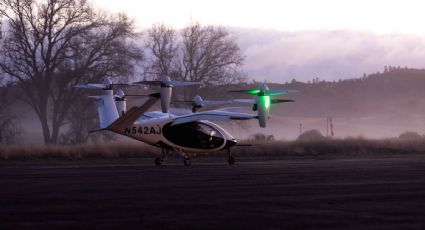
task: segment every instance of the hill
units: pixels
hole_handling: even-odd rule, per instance
[[[395,137],[406,131],[414,131],[421,134],[425,134],[425,101],[421,99],[425,97],[425,70],[419,69],[395,68],[388,68],[382,73],[376,73],[364,76],[360,78],[330,82],[316,79],[310,82],[299,82],[295,80],[285,84],[277,84],[269,83],[268,86],[273,89],[298,89],[300,93],[286,95],[280,98],[288,98],[296,100],[296,102],[277,105],[272,108],[272,115],[267,129],[258,129],[256,121],[243,122],[242,125],[231,123],[220,123],[226,126],[236,138],[246,138],[255,133],[260,132],[274,136],[279,139],[294,139],[299,135],[301,126],[302,131],[316,129],[326,135],[326,117],[332,117],[335,136],[339,137],[354,136],[362,136],[370,138]],[[258,88],[260,82],[252,82],[248,83],[220,86],[208,86],[197,91],[203,98],[212,99],[251,98],[247,95],[226,93],[228,90]],[[26,133],[24,142],[35,143],[42,140],[38,137],[40,128],[36,117],[31,109],[19,102],[10,110],[18,112],[21,116],[23,128]],[[143,100],[135,100],[128,105],[139,105]],[[16,90],[10,91],[16,93]]]
[[[421,69],[395,68],[386,68],[385,72],[366,75],[361,78],[329,82],[316,79],[308,83],[294,81],[284,84],[267,84],[271,89],[298,89],[300,93],[283,96],[297,101],[294,103],[289,103],[282,105],[278,105],[273,108],[273,120],[285,124],[282,130],[291,130],[289,135],[284,131],[285,135],[276,135],[290,138],[294,138],[299,132],[299,124],[303,124],[304,129],[318,129],[324,133],[326,132],[326,117],[332,117],[337,135],[345,136],[388,137],[394,137],[407,130],[411,130],[421,133],[425,133],[425,101],[420,99],[425,98],[425,70]],[[220,93],[233,88],[253,88],[258,87],[259,83],[254,83],[203,90],[201,95],[210,98],[227,98],[231,95]],[[282,117],[276,119],[276,115]]]

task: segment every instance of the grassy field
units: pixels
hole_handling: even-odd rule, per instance
[[[298,157],[345,156],[382,155],[407,154],[425,154],[425,140],[405,140],[393,139],[371,140],[359,138],[349,138],[347,139],[329,139],[321,141],[241,141],[242,144],[252,144],[252,146],[235,147],[232,151],[236,156],[276,156]],[[114,144],[101,144],[95,145],[91,144],[71,146],[0,146],[0,160],[20,160],[43,159],[62,159],[66,160],[91,159],[152,157],[160,155],[161,149],[143,144],[132,144],[116,143]],[[226,152],[216,152],[218,153],[196,154],[198,156],[223,156]]]

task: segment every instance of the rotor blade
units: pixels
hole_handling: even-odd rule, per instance
[[[271,99],[271,104],[283,103],[290,102],[296,102],[294,100],[290,100],[280,99]]]
[[[107,88],[107,86],[103,84],[81,84],[79,85],[78,85],[73,86],[77,88],[90,89],[103,89]]]
[[[172,86],[178,87],[181,86],[186,86],[199,85],[202,83],[200,82],[191,82],[175,81],[171,81],[168,83]]]
[[[252,89],[250,90],[235,90],[229,91],[227,92],[238,93],[243,93],[251,95],[257,95],[262,91],[258,89]]]
[[[143,85],[156,86],[160,86],[162,82],[160,81],[155,80],[153,81],[142,81],[131,83],[134,85]]]
[[[296,90],[291,90],[291,89],[289,90],[267,90],[263,93],[266,95],[269,96],[274,96],[293,93],[297,93],[300,91]]]

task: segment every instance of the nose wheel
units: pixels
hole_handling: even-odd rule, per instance
[[[228,164],[231,165],[235,164],[236,160],[235,159],[233,156],[229,156],[228,159]]]
[[[234,156],[233,158],[230,148],[228,148],[228,164],[230,165],[234,165],[236,161],[235,158]]]

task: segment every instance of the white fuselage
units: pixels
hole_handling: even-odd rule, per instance
[[[172,149],[178,152],[185,153],[194,153],[218,151],[234,145],[236,144],[236,140],[226,131],[218,125],[208,121],[204,120],[174,125],[172,124],[175,118],[169,115],[158,118],[146,118],[140,119],[131,125],[122,127],[118,130],[112,130],[112,131],[155,146],[165,148]]]

